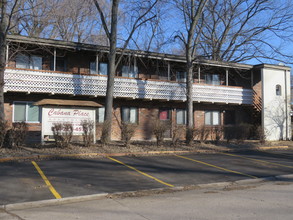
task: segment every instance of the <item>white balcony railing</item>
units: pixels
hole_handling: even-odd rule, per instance
[[[107,78],[103,76],[77,75],[62,73],[30,70],[12,69],[5,69],[5,84],[4,91],[36,93],[65,94],[95,96],[105,96],[106,92]],[[186,100],[186,88],[184,83],[180,83],[163,81],[157,81],[121,78],[115,78],[114,97],[121,97],[137,99],[137,98],[144,99],[171,100]],[[252,104],[253,91],[250,89],[244,89],[235,87],[215,86],[202,85],[194,84],[193,91],[193,97],[194,101],[199,102],[224,103],[231,104]]]

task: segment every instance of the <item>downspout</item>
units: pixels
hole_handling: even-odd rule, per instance
[[[6,49],[6,67],[8,67],[9,61],[9,45],[7,42]]]
[[[200,78],[201,80],[201,72],[200,65],[198,65],[198,83],[201,83]]]
[[[54,48],[54,54],[53,63],[54,67],[53,65],[53,71],[56,71],[56,48]]]
[[[167,63],[168,67],[167,65],[168,69],[168,79],[170,82],[170,62],[168,61]]]
[[[230,85],[229,84],[229,71],[226,67],[226,86]]]

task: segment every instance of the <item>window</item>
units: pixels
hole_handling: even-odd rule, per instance
[[[182,125],[187,123],[187,121],[186,110],[184,109],[177,109],[176,112],[176,122],[177,124],[181,124]]]
[[[205,125],[220,125],[220,111],[205,111]]]
[[[41,70],[42,68],[42,57],[38,56],[26,55],[22,54],[18,54],[16,57],[16,68],[30,69]]]
[[[66,61],[64,57],[56,57],[56,71],[60,71],[62,72],[67,71]]]
[[[99,63],[99,74],[102,75],[108,75],[108,63]]]
[[[90,74],[94,74],[107,75],[108,73],[108,64],[106,63],[99,63],[99,65],[98,74],[96,71],[96,62],[90,62]]]
[[[121,110],[122,121],[124,122],[133,123],[138,123],[138,108],[134,107],[122,107]]]
[[[186,72],[181,72],[183,71],[179,72],[176,72],[176,81],[179,82],[186,82],[186,76],[187,78]]]
[[[277,84],[279,85],[276,85],[276,94],[277,96],[281,96],[281,85]]]
[[[214,85],[218,85],[222,84],[220,82],[220,75],[218,74],[206,74],[205,77],[206,84]]]
[[[104,122],[105,108],[103,107],[99,108],[96,110],[96,122],[99,123],[103,123]]]
[[[90,74],[97,74],[96,69],[96,62],[90,62]]]
[[[171,113],[170,109],[159,109],[159,119],[162,120],[170,120],[171,118]]]
[[[34,106],[32,102],[14,102],[14,110],[13,115],[14,113],[14,117],[13,121],[15,122],[19,122],[23,121],[28,122],[40,122],[40,111],[39,106]]]
[[[122,66],[122,76],[125,77],[134,78],[138,78],[138,70],[137,66],[131,65],[129,66]]]
[[[65,57],[56,57],[56,62],[55,71],[58,71],[63,72],[67,71],[67,62]],[[54,70],[54,57],[51,57],[50,68],[52,70]]]

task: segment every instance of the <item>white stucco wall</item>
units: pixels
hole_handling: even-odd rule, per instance
[[[262,69],[261,75],[262,79],[262,110],[262,124],[264,131],[266,135],[266,139],[271,141],[278,140],[285,140],[291,138],[291,129],[290,106],[290,73],[289,68],[275,66],[269,65],[265,65]],[[281,94],[279,97],[276,93],[276,88],[277,84],[281,86]]]

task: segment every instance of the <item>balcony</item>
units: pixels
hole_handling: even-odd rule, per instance
[[[9,92],[43,93],[54,94],[82,95],[89,96],[105,96],[106,92],[107,80],[106,76],[92,75],[78,75],[48,71],[25,70],[19,69],[5,69],[5,84],[4,91]],[[184,83],[165,81],[144,80],[124,78],[117,77],[115,78],[114,97],[156,100],[173,100],[184,101],[186,98],[186,88]],[[232,104],[252,104],[253,91],[250,89],[245,89],[238,87],[214,86],[195,84],[193,86],[193,98],[195,102],[221,103]]]

